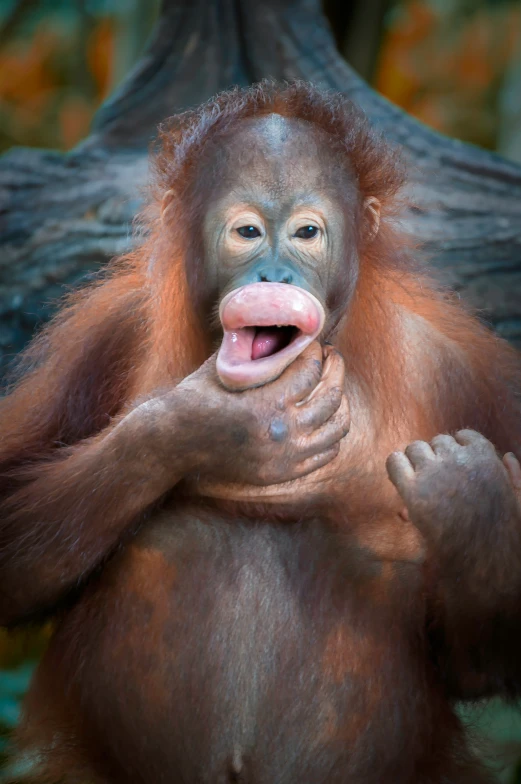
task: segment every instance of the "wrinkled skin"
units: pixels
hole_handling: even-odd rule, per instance
[[[338,157],[325,136],[310,129],[309,124],[273,116],[245,122],[227,141],[226,147],[210,148],[200,162],[200,169],[196,176],[196,187],[206,188],[209,207],[203,221],[202,242],[206,268],[206,300],[201,303],[206,316],[225,295],[243,285],[262,281],[286,283],[303,288],[315,296],[328,311],[324,334],[329,334],[345,311],[355,286],[358,273],[357,248],[361,223],[366,231],[377,230],[378,204],[376,198],[361,204],[350,165],[338,166]],[[239,231],[248,227],[255,230],[244,238]],[[307,236],[306,227],[311,227],[317,232]]]
[[[274,382],[238,393],[224,390],[217,377],[214,357],[176,387],[175,392],[150,401],[131,417],[144,416],[143,426],[158,434],[158,447],[164,463],[177,467],[171,478],[178,478],[179,444],[183,444],[181,477],[197,477],[203,494],[234,497],[251,494],[250,487],[269,488],[303,478],[332,464],[350,427],[349,403],[345,393],[343,358],[329,347],[319,348],[334,331],[352,296],[358,272],[356,215],[363,215],[365,231],[378,230],[378,200],[372,199],[361,205],[349,165],[339,169],[336,158],[320,134],[311,132],[307,124],[274,116],[248,122],[229,139],[226,150],[211,147],[200,160],[194,187],[206,190],[209,208],[203,220],[202,247],[196,252],[205,258],[205,290],[193,292],[204,321],[211,324],[216,305],[232,290],[259,281],[276,282],[290,280],[288,291],[299,286],[315,296],[326,312],[323,334]],[[163,205],[163,219],[168,232],[170,197],[167,193]],[[317,235],[300,237],[296,235],[308,226],[316,227]],[[240,230],[252,226],[255,237],[242,237]],[[220,341],[222,334],[216,323],[213,336]],[[295,486],[291,497],[296,499],[300,486]],[[319,371],[325,356],[323,375]]]
[[[360,235],[378,232],[379,206],[377,198],[360,199],[349,163],[339,168],[337,155],[326,137],[304,123],[275,116],[248,121],[227,140],[226,146],[210,146],[198,163],[193,187],[204,190],[209,207],[202,220],[201,244],[195,252],[205,258],[205,289],[192,292],[205,323],[214,324],[214,340],[221,341],[222,331],[212,315],[220,301],[233,290],[257,282],[288,282],[288,292],[299,286],[314,296],[324,309],[325,321],[319,344],[333,336],[353,294],[358,274],[358,243]],[[218,383],[212,365],[182,382],[173,396],[185,412],[199,449],[196,460],[186,467],[198,480],[197,490],[206,496],[263,500],[271,496],[294,500],[314,492],[313,485],[297,484],[288,493],[280,486],[316,473],[324,488],[339,469],[334,462],[351,422],[342,369],[343,359],[338,355],[326,364],[327,370],[310,403],[299,412],[292,406],[298,401],[291,391],[279,393],[279,387],[267,383],[257,395],[252,389],[236,394],[216,393]],[[220,426],[210,429],[200,413],[209,406]],[[284,374],[280,381],[301,372],[299,359]],[[165,195],[163,218],[168,232],[170,196]],[[252,236],[241,236],[242,229],[253,228]],[[223,427],[229,414],[233,419],[233,426]],[[258,499],[253,488],[266,489]],[[204,433],[198,433],[197,426],[204,421]],[[311,350],[319,361],[317,344]],[[247,418],[241,426],[241,408]],[[311,438],[311,431],[320,425],[320,430]],[[234,456],[230,462],[222,459],[226,454]],[[284,395],[292,404],[285,409]],[[253,431],[257,422],[262,435]],[[330,464],[331,475],[323,470]],[[275,410],[277,422],[271,426]],[[308,237],[306,228],[315,229]]]
[[[233,481],[250,485],[268,485],[298,479],[326,465],[338,455],[341,440],[349,432],[349,412],[344,389],[344,363],[342,357],[330,346],[324,351],[316,341],[272,384],[238,393],[232,393],[224,389],[217,378],[214,356],[172,391],[145,404],[143,413],[137,410],[131,416],[146,416],[151,425],[150,433],[165,461],[179,450],[179,439],[184,438],[185,473],[189,470],[224,481]],[[179,413],[188,430],[184,436],[179,430]],[[176,427],[169,425],[169,416],[174,416]]]
[[[480,434],[470,430],[461,430],[453,436],[439,434],[429,443],[418,441],[411,444],[402,452],[394,452],[387,460],[388,475],[399,492],[406,506],[406,514],[418,528],[443,566],[450,567],[443,570],[442,580],[454,590],[465,591],[481,602],[483,597],[490,596],[490,586],[494,586],[495,597],[512,592],[517,597],[517,579],[509,572],[508,560],[515,557],[521,544],[521,469],[518,461],[512,453],[507,453],[501,460],[492,444]],[[490,555],[489,559],[483,559],[483,549],[489,539]],[[461,552],[465,553],[465,580],[461,575]],[[499,546],[505,554],[505,561],[493,555]]]
[[[491,443],[476,431],[462,429],[453,436],[438,435],[428,443],[421,441],[412,442],[403,452],[395,452],[386,460],[389,475],[405,504],[404,518],[411,520],[426,539],[431,566],[433,612],[442,625],[433,631],[434,644],[440,646],[439,665],[453,694],[460,699],[471,699],[496,694],[501,678],[508,692],[517,693],[516,673],[518,656],[520,578],[518,557],[521,550],[521,466],[512,452],[500,457]]]
[[[402,452],[393,453],[388,459],[387,466],[390,478],[404,501],[410,518],[433,547],[446,547],[463,536],[471,538],[473,530],[485,522],[490,528],[515,526],[521,518],[521,470],[518,461],[511,452],[501,459],[491,443],[480,434],[469,430],[464,430],[452,435],[438,435],[429,443],[418,441],[411,444]]]
[[[31,357],[33,370],[1,405],[0,621],[5,627],[54,615],[57,627],[27,697],[20,745],[42,762],[42,782],[113,784],[383,784],[482,784],[490,779],[471,754],[453,704],[459,699],[521,694],[521,525],[518,502],[521,471],[513,456],[497,457],[521,444],[518,359],[428,281],[391,220],[403,180],[382,140],[371,135],[349,101],[298,85],[237,92],[183,119],[165,146],[153,230],[129,260],[72,304]],[[214,353],[225,338],[226,298],[257,284],[278,284],[278,296],[257,299],[269,322],[234,313],[228,335],[252,336],[251,365],[282,337],[275,310],[289,320],[291,292],[301,289],[300,301],[318,303],[308,345],[288,367],[273,362],[267,383],[234,391],[224,388]],[[491,443],[478,433],[457,432],[465,425],[485,433]],[[276,113],[284,105],[290,118]]]

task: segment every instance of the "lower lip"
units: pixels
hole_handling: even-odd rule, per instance
[[[249,284],[234,291],[223,299],[219,310],[224,331],[223,341],[217,357],[217,371],[223,385],[229,389],[238,391],[263,385],[277,378],[305,349],[322,332],[325,316],[321,303],[312,295],[302,289],[292,288],[286,284],[268,283]],[[251,350],[254,334],[247,334],[246,330],[253,329],[252,321],[259,327],[279,324],[283,326],[295,326],[299,331],[291,343],[276,353],[255,360],[251,360]],[[284,303],[283,308],[297,324],[287,323],[288,319],[277,312],[277,301]],[[230,318],[226,311],[233,299],[236,310]],[[250,315],[259,306],[263,313],[257,317]],[[287,302],[289,291],[295,294],[294,302]]]

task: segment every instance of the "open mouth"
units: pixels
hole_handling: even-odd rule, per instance
[[[324,325],[325,315],[322,305],[313,295],[295,286],[278,283],[255,283],[237,289],[226,296],[221,304],[219,313],[224,333],[217,360],[217,372],[223,384],[229,389],[240,390],[262,385],[278,377],[320,333]]]
[[[251,360],[257,360],[275,354],[287,347],[298,335],[300,331],[294,326],[272,326],[264,327],[256,326],[252,345]]]

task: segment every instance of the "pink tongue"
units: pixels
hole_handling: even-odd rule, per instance
[[[251,358],[254,360],[273,355],[287,344],[287,336],[284,330],[266,327],[258,330],[253,341]]]

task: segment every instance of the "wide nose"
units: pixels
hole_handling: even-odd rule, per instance
[[[293,281],[293,273],[285,267],[277,267],[275,268],[266,266],[257,271],[258,282],[274,282],[291,284]]]

